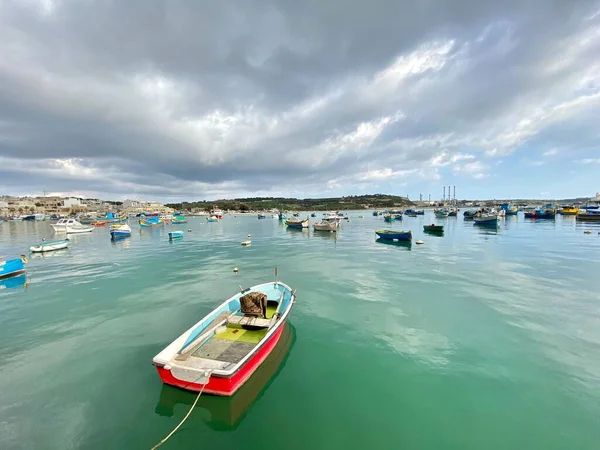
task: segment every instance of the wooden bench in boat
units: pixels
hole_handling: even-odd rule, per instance
[[[227,322],[235,324],[244,325],[263,327],[268,327],[272,324],[272,319],[261,318],[250,316],[232,315],[228,317]]]

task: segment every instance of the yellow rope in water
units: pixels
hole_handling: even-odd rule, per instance
[[[210,375],[203,374],[203,376],[207,376],[207,381],[203,385],[196,398],[186,415],[176,427],[164,438],[161,441],[151,448],[151,450],[155,450],[165,443],[170,437],[172,437],[181,426],[188,418],[195,407],[204,389],[208,383],[208,378],[209,380]]]

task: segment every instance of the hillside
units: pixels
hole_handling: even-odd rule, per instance
[[[173,203],[165,205],[178,210],[203,210],[208,211],[215,205],[224,210],[264,210],[277,209],[286,210],[309,211],[345,210],[358,209],[371,209],[414,206],[413,202],[404,197],[380,194],[369,195],[310,199],[264,197],[229,199],[222,199],[214,201],[204,201]]]

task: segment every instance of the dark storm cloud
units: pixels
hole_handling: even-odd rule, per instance
[[[24,175],[35,169],[38,182],[57,191],[97,191],[113,195],[196,196],[289,189],[290,181],[303,182],[319,193],[327,183],[349,186],[364,180],[411,176],[468,151],[477,157],[471,169],[485,168],[484,157],[514,151],[533,137],[541,146],[577,138],[589,149],[599,142],[588,120],[598,109],[600,47],[598,1],[470,1],[276,2],[264,0],[236,3],[131,0],[127,1],[27,1],[0,3],[0,155],[11,159],[11,167],[0,167],[0,189],[18,191]],[[107,185],[99,174],[106,172],[120,181]],[[74,159],[73,165],[59,162]]]

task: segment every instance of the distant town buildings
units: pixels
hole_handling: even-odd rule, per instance
[[[30,197],[22,197],[0,196],[0,217],[5,217],[19,215],[26,215],[38,213],[49,215],[67,215],[81,213],[86,213],[103,214],[110,212],[140,213],[145,212],[171,213],[173,210],[156,201],[127,200],[121,204],[121,202],[116,202],[106,201],[99,199],[86,199],[74,197],[69,197],[63,198],[56,196]]]

